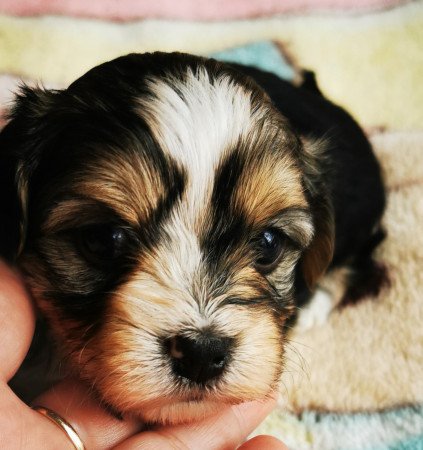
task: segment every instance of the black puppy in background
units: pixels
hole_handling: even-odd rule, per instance
[[[386,201],[379,166],[363,131],[345,111],[322,97],[310,73],[299,88],[269,73],[183,54],[130,54],[94,68],[61,92],[23,87],[11,111],[10,120],[0,135],[0,254],[22,270],[40,313],[66,367],[87,381],[103,403],[119,414],[140,416],[146,421],[175,423],[196,419],[219,409],[220,405],[265,397],[279,387],[288,322],[311,297],[326,270],[347,265],[354,275],[347,283],[344,301],[355,299],[367,289],[377,291],[381,280],[371,254],[383,236],[379,225]]]

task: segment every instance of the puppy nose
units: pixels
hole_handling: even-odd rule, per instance
[[[205,334],[194,338],[179,336],[174,337],[169,340],[169,354],[171,357],[174,372],[179,376],[186,378],[197,383],[202,384],[221,375],[225,368],[229,359],[230,349],[233,339],[228,337],[219,337],[209,334]]]

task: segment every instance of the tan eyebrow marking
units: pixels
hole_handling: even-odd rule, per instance
[[[125,218],[119,216],[119,211],[111,210],[110,205],[96,200],[92,198],[74,197],[76,198],[66,199],[58,202],[51,212],[42,226],[42,231],[47,233],[51,232],[55,232],[78,227],[82,224],[86,225],[91,224],[97,224],[101,222],[110,220],[111,213],[125,221]]]
[[[106,158],[99,158],[88,163],[80,173],[75,174],[74,178],[61,189],[57,204],[52,210],[43,226],[45,230],[61,229],[64,223],[71,225],[77,225],[82,221],[94,221],[96,214],[102,214],[101,205],[105,205],[104,210],[109,209],[133,227],[139,225],[150,217],[166,194],[166,189],[157,169],[140,155],[134,152],[113,152]]]
[[[307,208],[308,204],[302,186],[300,169],[296,165],[291,155],[287,152],[282,156],[257,159],[248,164],[245,168],[236,189],[234,199],[234,206],[239,210],[244,212],[250,223],[254,226],[267,222],[271,217],[275,217],[280,211],[291,208]]]

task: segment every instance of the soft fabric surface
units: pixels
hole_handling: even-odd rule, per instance
[[[96,64],[133,51],[176,50],[204,54],[262,40],[276,40],[284,43],[299,65],[315,70],[321,88],[331,98],[345,106],[366,126],[386,126],[398,129],[419,128],[423,122],[423,91],[421,81],[423,77],[423,3],[416,2],[391,10],[357,16],[306,15],[274,17],[266,19],[211,23],[181,22],[147,20],[122,24],[90,20],[79,20],[61,17],[19,18],[0,15],[0,72],[56,83],[69,83]]]
[[[313,408],[320,410],[345,411],[357,411],[387,408],[400,404],[423,403],[423,310],[422,288],[423,284],[423,234],[420,230],[423,219],[423,131],[410,133],[400,132],[389,132],[372,135],[371,140],[384,170],[389,203],[383,222],[389,236],[377,252],[377,258],[387,266],[391,282],[390,287],[383,290],[378,298],[365,300],[354,306],[335,311],[324,326],[317,327],[305,333],[293,333],[291,348],[287,360],[288,371],[283,381],[288,391],[287,404],[296,411]]]
[[[356,305],[333,312],[327,323],[303,333],[297,331],[292,335],[287,357],[287,370],[281,395],[281,405],[260,431],[277,430],[294,449],[373,449],[423,449],[423,405],[423,384],[423,301],[422,297],[423,277],[423,235],[420,230],[423,222],[423,132],[387,132],[372,135],[371,140],[384,170],[388,193],[388,206],[384,222],[389,236],[377,253],[377,258],[387,265],[391,281],[390,287],[383,290],[377,298],[369,298]],[[286,413],[287,409],[302,414],[299,418]],[[408,404],[415,407],[397,408]]]
[[[236,62],[244,65],[256,67],[273,73],[286,80],[293,81],[298,77],[297,72],[282,52],[282,48],[278,47],[275,43],[264,41],[238,47],[232,48],[218,52],[212,53],[209,56],[225,62]]]
[[[275,411],[258,429],[255,434],[272,434],[284,441],[293,450],[423,450],[423,406],[412,406],[374,413],[338,414],[332,413],[324,414],[316,412],[306,412],[299,416],[288,413],[282,409]]]
[[[333,16],[311,15],[213,23],[157,21],[151,20],[119,24],[99,21],[52,17],[26,18],[0,16],[0,102],[4,107],[21,76],[30,82],[41,81],[49,87],[63,87],[95,64],[129,51],[179,50],[202,54],[211,54],[222,59],[257,65],[291,80],[298,78],[298,66],[315,70],[320,85],[328,96],[347,107],[368,131],[384,170],[388,194],[388,206],[384,222],[389,236],[377,253],[377,258],[387,265],[391,282],[376,299],[366,299],[357,305],[334,311],[326,323],[305,332],[294,331],[287,353],[286,369],[279,407],[257,431],[271,433],[283,439],[294,450],[423,450],[423,273],[423,237],[420,228],[423,218],[423,51],[423,4],[415,2],[392,10],[358,16]]]
[[[192,20],[222,20],[245,18],[284,13],[315,11],[344,11],[359,12],[390,7],[406,2],[406,0],[247,0],[178,0],[176,8],[174,0],[157,0],[153,2],[134,0],[96,0],[87,2],[86,0],[3,0],[0,4],[0,12],[17,15],[40,15],[44,14],[67,15],[118,20],[130,20],[153,17]]]

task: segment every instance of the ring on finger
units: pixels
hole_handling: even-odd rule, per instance
[[[32,408],[39,413],[46,417],[62,430],[67,436],[74,446],[76,450],[86,450],[84,445],[81,439],[73,427],[63,418],[55,412],[45,407],[40,406],[36,406]]]

